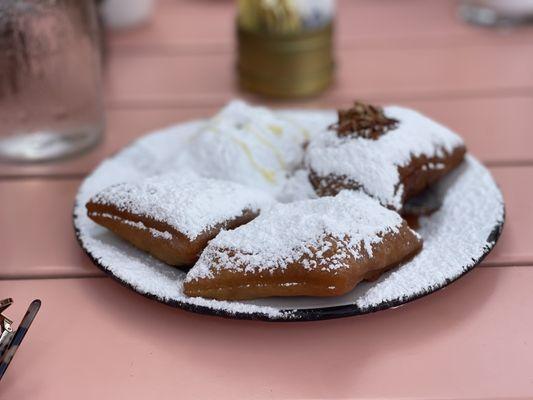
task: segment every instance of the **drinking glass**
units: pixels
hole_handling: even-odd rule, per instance
[[[94,0],[0,0],[0,161],[42,161],[60,158],[81,152],[93,146],[100,140],[104,125],[102,102],[100,44],[97,17]]]

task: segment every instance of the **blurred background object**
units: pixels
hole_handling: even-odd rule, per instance
[[[12,298],[8,298],[0,301],[0,379],[1,381],[14,356],[20,346],[39,310],[42,302],[38,299],[32,301],[25,314],[16,331],[14,331],[12,326],[13,322],[2,314],[5,310],[7,308],[13,304]]]
[[[327,88],[331,82],[334,68],[333,55],[333,34],[334,0],[240,0],[238,14],[238,69],[240,85],[244,88],[261,94],[276,97],[301,97],[315,95]]]
[[[113,29],[119,29],[135,27],[141,25],[147,21],[153,12],[154,4],[154,0],[104,0],[102,3],[102,13],[105,25]]]
[[[93,0],[1,0],[0,5],[0,123],[0,160],[31,161],[41,161],[60,158],[88,149],[99,141],[104,127],[101,81],[100,43],[95,4]]]
[[[13,321],[3,315],[3,311],[13,304],[13,300],[10,298],[0,300],[0,358],[1,358],[11,341],[12,337],[14,334],[12,326]]]
[[[486,26],[509,26],[533,23],[533,0],[463,0],[460,5],[459,12],[462,18],[469,22],[479,25]]]

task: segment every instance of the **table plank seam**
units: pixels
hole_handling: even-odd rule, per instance
[[[337,37],[335,43],[335,51],[379,50],[429,50],[455,48],[496,48],[513,46],[522,47],[531,43],[531,36],[517,38],[510,36],[494,36],[494,42],[477,41],[465,32],[458,34],[450,34],[440,37],[432,36],[428,38],[418,35],[411,34],[403,36],[400,40],[376,36],[372,38],[359,38],[342,35]],[[171,57],[180,56],[219,54],[234,54],[237,44],[235,40],[218,41],[214,40],[199,42],[192,41],[172,44],[150,43],[143,44],[127,43],[113,43],[114,38],[110,36],[110,49],[114,55],[123,56],[167,56]]]
[[[354,97],[362,97],[368,101],[387,102],[432,101],[473,99],[502,98],[510,98],[514,97],[533,98],[533,86],[523,85],[507,88],[493,88],[474,90],[444,90],[424,93],[424,92],[412,94],[393,92],[370,93]],[[250,97],[249,93],[241,92],[229,96],[221,94],[220,95],[202,94],[197,97],[193,95],[186,95],[169,99],[149,99],[140,97],[136,99],[110,99],[106,101],[106,108],[116,110],[173,108],[178,107],[191,109],[214,108],[220,107],[230,100],[237,97]],[[354,96],[349,94],[339,94],[324,98],[319,97],[307,99],[311,102],[321,102],[325,104],[343,104],[353,101]],[[255,97],[250,98],[252,102],[268,104],[273,103],[273,99]],[[284,105],[277,102],[278,108]],[[290,101],[284,104],[290,106]],[[300,104],[299,108],[304,108]]]
[[[15,181],[38,180],[53,180],[57,181],[64,180],[80,180],[85,178],[89,174],[85,173],[50,173],[46,175],[37,174],[33,173],[26,174],[22,173],[18,174],[11,174],[7,175],[0,173],[0,180],[5,181]],[[91,154],[90,152],[86,154]]]
[[[47,274],[27,276],[29,275],[18,275],[2,276],[0,273],[0,281],[18,281],[41,280],[58,280],[81,279],[95,279],[110,278],[110,277],[96,270],[94,273],[79,274],[75,275],[76,274],[46,275]],[[489,269],[495,269],[502,268],[500,269],[521,268],[529,268],[533,267],[533,260],[529,261],[510,262],[504,261],[490,262],[492,261],[482,262],[478,268]]]
[[[89,279],[110,279],[110,277],[98,271],[94,273],[90,273],[78,275],[62,274],[64,275],[37,275],[31,276],[21,275],[17,275],[6,277],[0,276],[0,281],[18,281],[41,280],[52,280]]]
[[[69,181],[82,180],[90,174],[90,172],[84,173],[74,173],[70,174],[66,173],[58,173],[50,172],[46,174],[40,174],[30,173],[26,174],[22,173],[18,174],[4,174],[0,173],[0,182],[21,182],[33,180],[49,181],[62,180]],[[496,168],[512,168],[516,167],[521,168],[528,168],[533,167],[533,159],[512,159],[507,160],[481,160],[485,166]]]

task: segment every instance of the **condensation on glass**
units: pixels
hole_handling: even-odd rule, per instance
[[[104,125],[103,116],[98,22],[93,0],[0,0],[0,161],[44,161],[68,156],[90,148],[100,140]]]

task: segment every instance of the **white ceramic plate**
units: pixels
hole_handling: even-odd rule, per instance
[[[504,223],[504,205],[502,195],[488,170],[469,154],[462,165],[437,184],[437,190],[442,199],[442,207],[430,216],[421,218],[419,232],[424,240],[424,248],[412,261],[383,275],[376,282],[362,283],[345,296],[330,298],[297,297],[289,298],[273,298],[250,301],[230,302],[187,297],[181,292],[185,272],[164,264],[140,251],[93,222],[86,216],[85,204],[92,195],[111,184],[134,180],[162,172],[171,168],[180,169],[180,153],[186,143],[204,122],[192,121],[146,135],[99,165],[83,182],[77,195],[74,213],[74,225],[78,239],[82,247],[97,266],[123,284],[143,295],[172,306],[195,312],[235,318],[291,321],[328,319],[363,314],[401,305],[445,287],[473,268],[491,251],[499,237]],[[335,115],[330,111],[284,111],[286,115],[309,126],[323,125]]]

